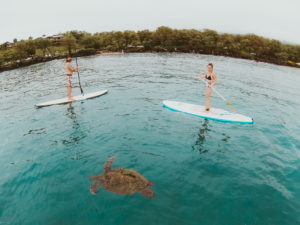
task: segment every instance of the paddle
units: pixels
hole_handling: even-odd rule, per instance
[[[84,93],[81,85],[79,72],[77,69],[78,78],[80,89],[82,95],[84,95]],[[76,61],[76,65],[78,69],[78,67],[77,56],[75,56],[76,58],[75,57]]]
[[[217,92],[217,95],[223,99],[229,106],[232,112],[235,113],[236,113],[235,109],[232,107],[231,103],[222,96],[215,88],[211,87],[214,91],[216,94]],[[200,80],[206,84],[207,84],[207,82],[200,78]]]

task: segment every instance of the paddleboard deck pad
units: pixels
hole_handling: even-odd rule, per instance
[[[43,107],[55,105],[65,104],[70,103],[76,101],[81,101],[98,97],[103,95],[107,93],[108,91],[109,90],[104,90],[102,91],[95,92],[91,93],[88,93],[83,95],[73,96],[73,100],[70,100],[67,98],[68,97],[59,99],[46,102],[37,104],[34,106],[39,107]]]
[[[238,123],[252,124],[253,123],[253,119],[247,116],[235,113],[232,113],[222,109],[212,108],[211,108],[209,112],[206,111],[204,106],[180,102],[166,100],[164,101],[163,102],[163,106],[173,111],[182,112],[187,114],[204,118],[214,120],[225,122]]]

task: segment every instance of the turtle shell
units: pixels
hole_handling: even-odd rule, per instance
[[[154,184],[146,179],[146,178],[136,171],[129,169],[120,169],[122,168],[118,169],[111,170],[107,172],[103,175],[102,186],[106,189],[112,192],[120,194],[133,194],[137,192],[141,191],[148,187],[153,185]]]

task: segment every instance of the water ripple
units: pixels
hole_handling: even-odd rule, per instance
[[[66,96],[64,60],[58,60],[0,73],[0,171],[0,224],[219,224],[300,224],[300,190],[300,130],[298,121],[300,109],[300,90],[297,85],[300,81],[300,72],[296,69],[239,59],[193,54],[152,54],[151,53],[81,57],[79,63],[82,85],[86,93],[109,88],[109,95],[88,101],[39,109],[34,108],[35,103]],[[213,62],[219,81],[216,88],[228,99],[239,112],[254,117],[255,123],[251,125],[230,124],[212,121],[169,111],[162,107],[162,101],[166,99],[205,104],[205,86],[195,78],[195,73],[204,73],[208,62]],[[105,161],[113,155],[118,155],[112,168],[130,168],[136,170],[155,183],[154,189],[156,197],[150,200],[139,194],[131,196],[117,195],[101,188],[96,196],[89,194],[89,175],[102,173]],[[213,106],[226,109],[227,105],[214,92],[211,99]],[[74,94],[80,94],[77,82],[77,76],[74,76]]]

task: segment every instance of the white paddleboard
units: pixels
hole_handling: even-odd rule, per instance
[[[80,101],[95,98],[105,94],[109,91],[107,90],[102,90],[104,91],[100,91],[86,94],[83,95],[73,96],[73,100],[70,100],[67,98],[68,97],[59,99],[46,102],[37,104],[34,106],[39,107],[43,107],[55,105],[64,104],[70,103],[76,101]]]
[[[234,113],[229,112],[222,109],[212,108],[211,107],[209,112],[205,112],[205,106],[198,105],[181,102],[171,101],[166,100],[164,101],[163,102],[163,106],[170,109],[174,111],[181,112],[192,115],[197,116],[208,119],[220,121],[225,122],[238,123],[242,123],[251,124],[253,123],[253,119],[249,117],[240,114]]]

